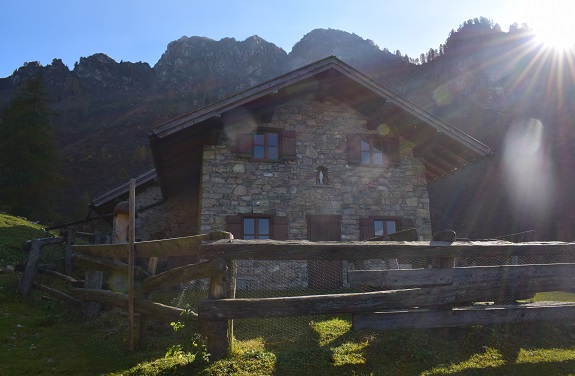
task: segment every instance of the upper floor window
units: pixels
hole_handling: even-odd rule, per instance
[[[258,128],[257,130],[247,133],[239,133],[237,140],[237,153],[238,157],[247,158],[253,158],[254,160],[265,161],[296,160],[296,135],[295,131],[291,131],[274,128]]]
[[[384,150],[385,152],[383,138],[361,138],[360,142],[361,164],[374,165],[383,165],[384,155]]]
[[[272,131],[254,131],[253,146],[253,159],[275,160],[279,159],[280,144],[279,141],[280,137],[278,132]]]
[[[399,165],[400,159],[399,141],[398,137],[390,136],[385,137],[376,135],[349,135],[347,141],[347,155],[349,164],[356,164],[366,166],[379,166],[386,167]]]

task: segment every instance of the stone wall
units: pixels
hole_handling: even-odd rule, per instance
[[[377,131],[366,130],[366,118],[346,105],[336,101],[318,102],[312,96],[288,102],[277,108],[270,124],[264,127],[297,131],[297,159],[292,161],[262,162],[238,157],[235,152],[237,132],[248,127],[255,129],[257,123],[246,114],[225,118],[226,137],[217,145],[204,147],[202,172],[203,176],[201,195],[193,188],[163,202],[159,186],[152,186],[137,195],[136,207],[140,210],[136,220],[136,235],[141,240],[150,240],[191,235],[226,229],[226,216],[250,213],[262,213],[289,217],[288,239],[307,239],[307,215],[341,215],[342,242],[359,240],[359,218],[373,216],[387,216],[413,219],[421,239],[431,239],[431,232],[428,195],[422,160],[413,157],[413,144],[400,138],[401,163],[398,167],[376,168],[348,164],[346,149],[347,134],[385,134],[390,131],[384,126]],[[238,265],[238,289],[268,289],[307,288],[307,261],[240,261]],[[327,184],[317,184],[317,170],[320,166],[327,169],[329,180]],[[342,281],[346,287],[346,271],[353,268],[353,263],[344,262]],[[386,264],[377,261],[373,263],[363,263],[362,267],[373,264],[380,268]],[[202,215],[198,218],[199,200],[201,201]]]
[[[140,240],[144,241],[186,236],[198,234],[198,196],[194,189],[180,194],[165,201],[163,199],[159,186],[155,185],[147,188],[142,192],[139,192],[136,198],[136,208],[138,212],[136,219],[136,237]]]
[[[397,167],[379,168],[347,164],[346,143],[348,134],[374,134],[387,135],[392,131],[383,124],[376,132],[366,129],[366,118],[348,106],[335,100],[320,102],[309,96],[285,103],[277,108],[270,124],[261,124],[265,127],[297,131],[297,159],[292,161],[264,162],[241,158],[235,153],[238,132],[257,128],[256,121],[247,114],[224,118],[225,135],[218,145],[204,147],[203,157],[200,232],[205,233],[226,228],[226,216],[250,213],[261,213],[289,217],[288,239],[307,239],[307,215],[342,215],[341,227],[342,241],[359,241],[359,220],[364,217],[381,216],[408,218],[413,220],[421,239],[431,239],[431,229],[427,186],[422,160],[413,156],[413,144],[400,137],[401,164]],[[238,288],[265,289],[307,287],[307,267],[305,262],[244,262],[238,266]],[[317,171],[320,166],[327,169],[330,183],[322,185],[316,183]],[[346,285],[345,270],[352,267],[350,263],[344,263],[344,285]]]
[[[398,167],[380,168],[349,165],[347,161],[346,148],[347,135],[356,133],[375,134],[379,131],[367,130],[365,117],[347,106],[336,101],[328,102],[315,101],[311,96],[291,101],[277,108],[271,122],[266,127],[297,131],[297,159],[293,161],[264,162],[238,158],[235,152],[237,131],[246,127],[255,127],[255,121],[246,116],[240,116],[236,119],[225,118],[226,138],[216,146],[205,147],[203,155],[203,188],[201,198],[201,232],[225,229],[225,216],[243,213],[267,213],[289,217],[289,239],[307,239],[306,215],[342,215],[342,241],[359,240],[359,218],[371,216],[392,216],[414,219],[419,235],[426,239],[431,239],[429,201],[423,163],[419,158],[413,157],[413,144],[404,139],[400,139],[401,163]],[[316,173],[319,166],[327,168],[329,175],[329,185],[316,185]],[[385,125],[379,132],[386,133]]]

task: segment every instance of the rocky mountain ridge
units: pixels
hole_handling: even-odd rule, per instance
[[[152,167],[146,134],[147,130],[167,120],[219,100],[324,57],[334,55],[391,89],[499,151],[505,131],[513,119],[528,117],[542,119],[553,126],[546,135],[551,143],[560,132],[564,145],[571,135],[559,120],[549,82],[540,73],[552,74],[552,67],[537,61],[535,51],[523,51],[519,48],[528,43],[526,34],[503,33],[492,26],[462,27],[446,41],[445,50],[431,61],[417,65],[354,34],[332,29],[318,29],[307,33],[289,53],[255,35],[241,42],[229,37],[218,41],[200,37],[184,37],[170,43],[158,63],[153,67],[146,63],[118,62],[101,53],[81,58],[71,71],[58,58],[45,67],[30,62],[16,70],[12,76],[0,80],[0,111],[7,106],[14,91],[26,77],[39,73],[44,77],[54,115],[52,123],[63,154],[62,168],[67,180],[60,205],[62,219],[75,219],[86,214],[86,200]],[[514,223],[501,227],[513,208],[502,210],[501,219],[487,224],[465,215],[470,210],[494,217],[497,211],[489,212],[479,204],[470,207],[468,202],[479,196],[476,190],[485,186],[483,179],[496,187],[500,163],[493,163],[468,169],[431,188],[434,220],[441,227],[450,227],[466,234],[477,235],[514,232],[538,222]],[[496,197],[499,208],[507,205],[509,195],[494,189],[489,201]],[[575,95],[571,86],[562,94],[571,101]],[[551,225],[543,231],[552,235],[556,229]],[[453,196],[457,198],[460,205],[453,204]],[[487,180],[486,171],[494,175]]]

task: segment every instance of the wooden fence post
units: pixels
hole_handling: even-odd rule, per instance
[[[134,321],[135,311],[134,307],[135,283],[134,277],[135,271],[135,209],[135,178],[130,180],[129,205],[129,226],[128,239],[129,243],[128,262],[128,302],[129,324],[129,347],[130,351],[134,351]]]
[[[28,295],[32,287],[34,279],[37,273],[37,265],[42,247],[46,245],[59,243],[65,240],[61,237],[56,237],[52,238],[32,239],[30,243],[30,248],[24,270],[19,280],[17,291],[22,295]]]
[[[227,357],[232,347],[233,341],[233,320],[201,320],[200,325],[200,331],[208,338],[208,351],[213,361]],[[234,260],[226,260],[227,268],[225,272],[210,278],[208,294],[208,299],[216,299],[235,298],[236,288],[236,277],[237,269]],[[225,238],[233,239],[233,235],[229,232]]]
[[[70,275],[71,275],[72,271],[71,254],[72,256],[72,246],[75,240],[76,233],[75,229],[69,227],[69,228],[66,229],[66,245],[64,259],[64,266],[65,274]]]
[[[34,239],[31,241],[31,245],[27,260],[25,265],[25,269],[19,281],[18,288],[18,292],[22,295],[28,295],[32,286],[33,280],[37,272],[37,264],[42,246],[42,242],[38,239]]]

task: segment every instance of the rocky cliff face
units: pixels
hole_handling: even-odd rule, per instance
[[[257,84],[273,78],[285,71],[286,52],[271,43],[265,41],[256,35],[240,42],[232,38],[227,38],[217,41],[201,37],[183,37],[169,44],[167,49],[154,68],[158,86],[161,90],[182,95],[198,95],[199,88],[209,97],[201,98],[204,102],[210,102],[211,97],[221,99],[228,93],[242,91]]]

